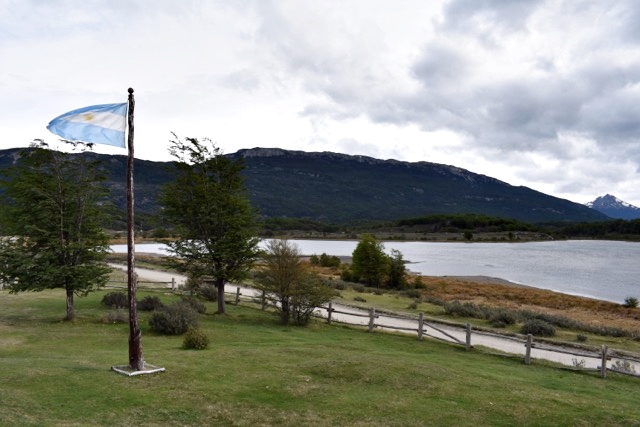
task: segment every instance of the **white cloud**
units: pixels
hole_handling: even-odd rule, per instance
[[[402,160],[447,163],[575,201],[586,202],[607,192],[640,206],[640,26],[640,4],[631,0],[612,2],[581,0],[542,1],[466,0],[433,1],[403,0],[332,0],[321,2],[306,0],[186,0],[181,3],[167,0],[70,2],[10,1],[0,11],[0,125],[3,148],[23,146],[34,138],[55,138],[43,128],[51,118],[76,107],[107,102],[125,102],[127,87],[134,87],[136,98],[136,153],[142,158],[165,159],[171,130],[182,136],[211,137],[227,152],[259,146],[312,151],[335,151]]]

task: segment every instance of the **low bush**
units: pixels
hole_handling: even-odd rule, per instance
[[[358,296],[357,296],[353,298],[354,300],[354,301],[366,303],[366,299],[362,297]]]
[[[588,338],[586,335],[582,334],[577,334],[576,339],[579,342],[586,342]]]
[[[352,285],[353,290],[356,292],[362,293],[366,292],[366,287],[362,284],[356,284]]]
[[[192,328],[187,331],[184,337],[183,344],[183,349],[194,349],[199,350],[206,349],[209,344],[209,339],[205,332],[199,329],[194,329]]]
[[[149,320],[150,329],[155,332],[168,335],[180,335],[186,332],[190,329],[195,329],[198,325],[197,312],[188,304],[182,302],[178,302],[155,311],[151,316]]]
[[[343,281],[341,280],[331,281],[333,287],[337,290],[344,290],[347,288],[347,284]]]
[[[406,296],[413,299],[420,298],[422,295],[422,291],[418,289],[406,289],[408,290],[404,291]]]
[[[128,307],[128,299],[127,295],[123,292],[110,292],[103,296],[101,303],[106,306],[111,308],[115,308],[115,309]]]
[[[128,311],[121,308],[113,309],[106,313],[102,318],[102,323],[112,324],[127,323],[129,320]]]
[[[504,327],[508,325],[512,325],[516,323],[518,319],[516,315],[513,311],[504,309],[499,309],[494,312],[489,319],[492,325],[496,327]]]
[[[204,314],[206,311],[206,305],[202,302],[195,298],[191,297],[184,297],[176,304],[184,304],[188,306],[195,311],[200,314]]]
[[[554,326],[542,320],[538,319],[530,319],[525,322],[521,329],[521,333],[526,334],[530,334],[536,336],[550,337],[555,335],[556,330]]]
[[[142,311],[153,311],[164,307],[164,305],[161,301],[157,296],[146,296],[141,300],[137,302],[137,308]]]
[[[198,295],[204,299],[208,301],[213,302],[217,301],[218,296],[217,293],[217,289],[215,285],[208,283],[204,283],[198,290]]]
[[[624,306],[628,308],[634,308],[638,307],[639,303],[639,302],[638,298],[634,297],[626,297],[624,301]]]
[[[457,301],[448,302],[444,304],[444,309],[446,314],[459,317],[466,317],[483,319],[487,319],[490,317],[490,313],[488,313],[489,308],[484,306],[479,306],[473,303],[468,302],[462,303],[456,300]]]

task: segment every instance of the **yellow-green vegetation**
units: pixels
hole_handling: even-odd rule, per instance
[[[206,350],[183,350],[183,336],[160,336],[148,331],[148,312],[140,312],[145,361],[167,368],[165,373],[129,378],[110,371],[110,366],[127,363],[128,325],[102,323],[109,309],[99,304],[106,291],[101,291],[77,300],[75,321],[63,322],[64,306],[61,289],[35,293],[12,294],[0,290],[0,425],[154,426],[158,425],[311,426],[353,425],[358,426],[455,426],[639,425],[640,409],[637,404],[638,379],[611,373],[604,381],[596,373],[571,371],[539,362],[526,366],[521,358],[501,357],[481,352],[480,348],[468,353],[460,348],[432,340],[418,341],[409,337],[313,322],[307,327],[283,327],[274,315],[252,307],[228,305],[226,315],[214,315],[215,306],[209,303],[198,324],[211,342]],[[151,293],[169,304],[178,297],[157,292]],[[140,298],[151,294],[140,290]]]

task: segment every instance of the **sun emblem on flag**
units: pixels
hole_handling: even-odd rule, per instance
[[[95,117],[93,113],[85,113],[83,116],[84,120],[88,122],[89,122],[93,121],[94,117]]]

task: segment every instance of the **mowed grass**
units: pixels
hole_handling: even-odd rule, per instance
[[[543,426],[554,425],[591,426],[640,425],[640,380],[612,373],[604,381],[595,373],[566,370],[539,362],[526,366],[521,358],[501,357],[430,340],[419,342],[413,338],[315,322],[306,328],[280,326],[273,315],[251,307],[228,305],[228,315],[216,315],[211,304],[199,324],[212,341],[208,350],[182,350],[182,337],[157,336],[148,330],[148,313],[140,313],[145,361],[165,367],[167,372],[130,378],[111,372],[110,366],[128,363],[128,324],[104,324],[101,320],[109,309],[99,306],[104,290],[76,300],[77,320],[63,323],[64,294],[60,290],[14,295],[0,290],[0,425],[75,426],[177,426],[194,425],[249,426]],[[169,303],[177,297],[155,293]]]

